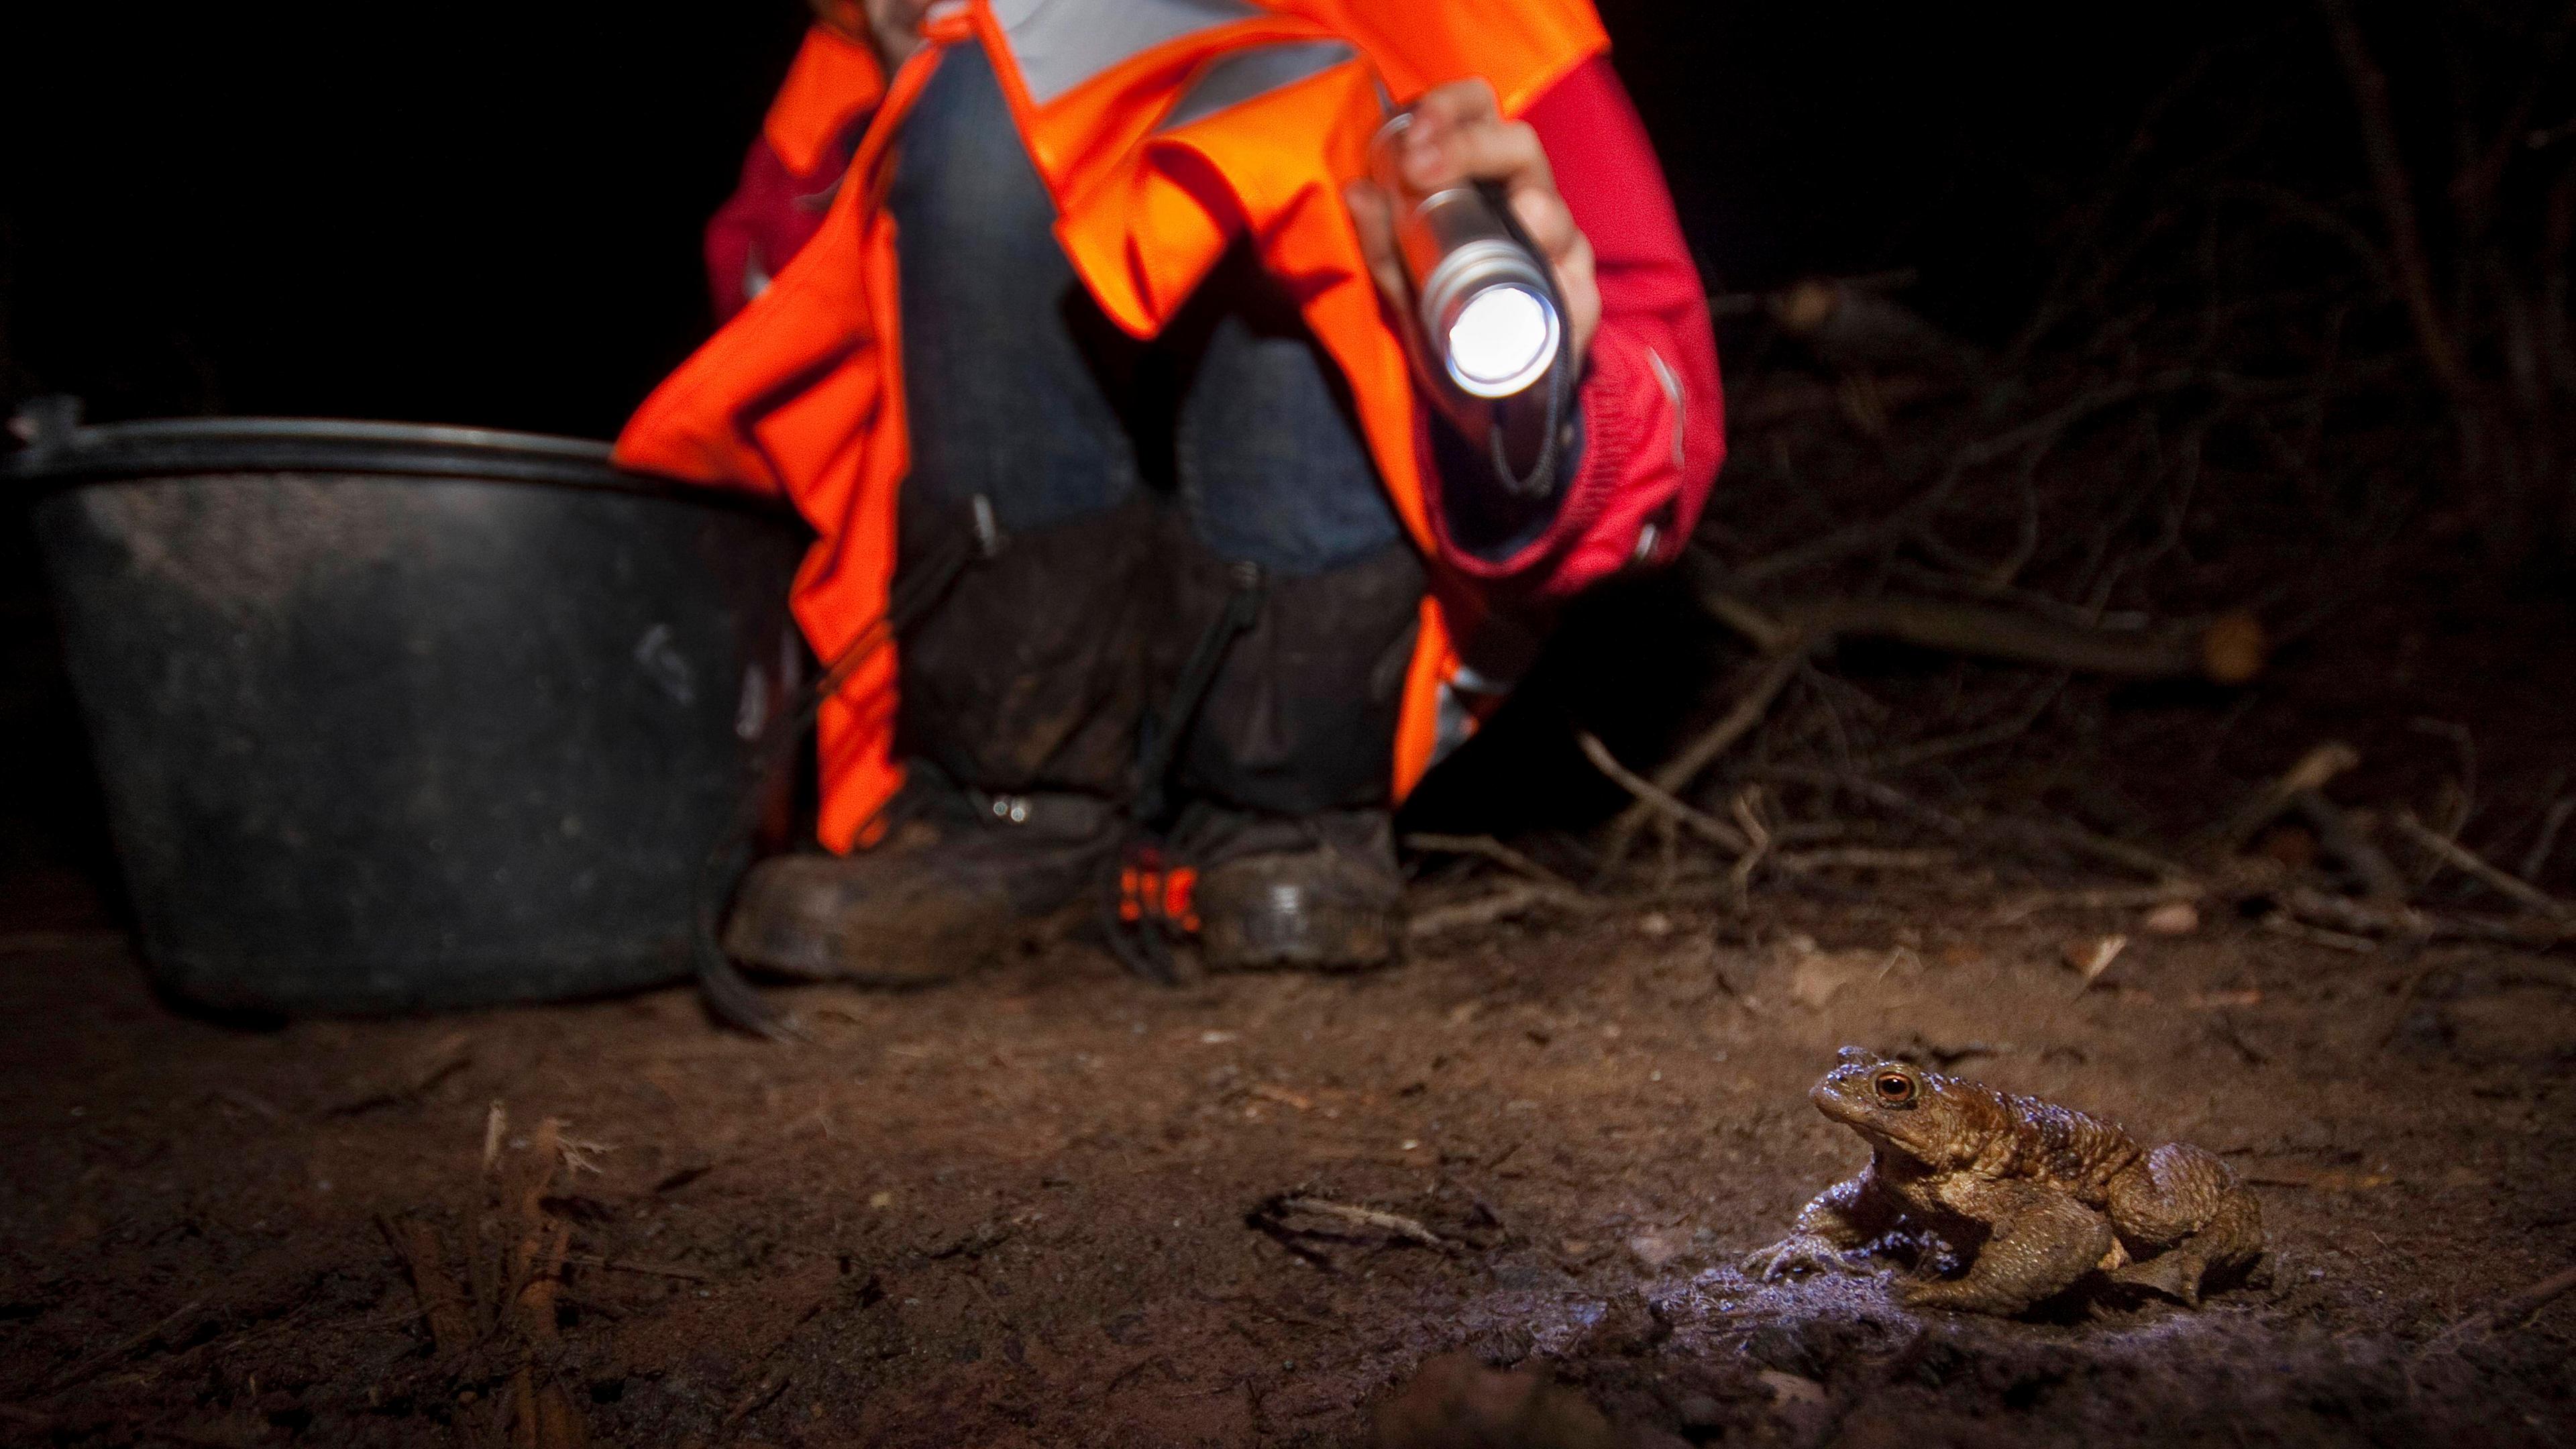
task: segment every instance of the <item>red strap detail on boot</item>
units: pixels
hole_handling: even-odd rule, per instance
[[[1158,849],[1142,846],[1132,851],[1120,870],[1118,916],[1120,922],[1137,926],[1148,922],[1185,934],[1195,934],[1201,926],[1193,905],[1198,873],[1192,866],[1166,867]]]

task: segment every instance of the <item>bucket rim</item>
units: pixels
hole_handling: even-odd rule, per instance
[[[700,485],[620,469],[613,463],[611,444],[598,440],[474,426],[339,418],[257,416],[147,419],[77,427],[0,460],[0,473],[38,487],[247,472],[359,474],[547,484],[645,494],[794,515],[784,504],[741,490]]]
[[[192,441],[334,441],[524,452],[606,464],[612,452],[610,443],[583,438],[463,425],[319,417],[257,416],[155,418],[77,427],[72,434],[68,452],[129,442]]]

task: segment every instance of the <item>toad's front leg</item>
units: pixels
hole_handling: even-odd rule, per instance
[[[1960,1278],[1909,1283],[1901,1295],[1909,1305],[2012,1316],[2070,1287],[2102,1262],[2116,1240],[2109,1220],[2066,1194],[2023,1182],[1977,1182],[1944,1192],[1944,1204],[1964,1216],[1990,1225],[1991,1232],[1967,1273]]]
[[[1853,1265],[1846,1254],[1882,1236],[1897,1225],[1901,1207],[1879,1182],[1875,1162],[1853,1177],[1824,1190],[1801,1211],[1790,1236],[1746,1256],[1742,1271],[1764,1281],[1818,1271],[1848,1271]]]

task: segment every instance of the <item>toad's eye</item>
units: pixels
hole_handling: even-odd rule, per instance
[[[1902,1071],[1888,1070],[1878,1073],[1873,1080],[1873,1088],[1880,1101],[1891,1106],[1903,1106],[1913,1101],[1919,1088],[1913,1077]]]

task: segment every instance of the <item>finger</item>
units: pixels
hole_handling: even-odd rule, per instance
[[[1552,190],[1526,188],[1509,194],[1509,203],[1515,216],[1532,241],[1551,259],[1562,260],[1583,237],[1562,197]]]
[[[1433,131],[1498,119],[1500,115],[1498,99],[1490,83],[1480,77],[1470,77],[1435,88],[1423,94],[1410,109],[1417,125]]]
[[[1382,190],[1369,181],[1353,181],[1344,190],[1344,198],[1353,218],[1363,257],[1376,284],[1392,305],[1402,308],[1410,298],[1394,233],[1392,207]]]
[[[1565,309],[1565,318],[1572,354],[1578,361],[1587,357],[1590,343],[1598,329],[1603,309],[1597,281],[1595,255],[1588,239],[1578,236],[1575,243],[1563,257],[1554,260],[1560,299]]]
[[[1425,192],[1466,179],[1499,181],[1511,190],[1554,187],[1552,169],[1535,130],[1524,123],[1488,120],[1466,125],[1406,133],[1404,162],[1407,181]]]

